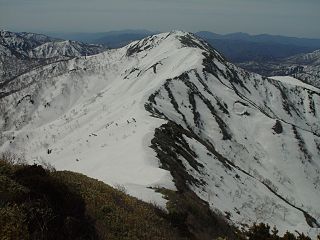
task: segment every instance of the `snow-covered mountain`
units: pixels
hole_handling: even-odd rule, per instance
[[[50,42],[57,41],[61,41],[61,39],[47,36],[47,35],[35,33],[25,32],[20,32],[18,33],[12,33],[10,34],[15,34],[23,38],[33,42],[36,42],[38,46],[45,43]]]
[[[316,51],[309,53],[305,54],[301,54],[297,55],[287,58],[287,61],[293,63],[293,64],[308,65],[320,65],[320,50],[316,50]]]
[[[104,49],[103,47],[98,45],[86,44],[74,41],[67,40],[65,41],[60,41],[48,42],[41,45],[33,49],[29,52],[29,56],[33,58],[56,58],[60,56],[72,57],[76,57],[92,55],[102,52]]]
[[[111,50],[92,56],[75,58],[46,65],[30,71],[1,86],[0,95],[0,152],[10,151],[32,163],[47,161],[59,169],[66,169],[81,172],[114,185],[124,185],[129,193],[146,201],[155,201],[163,206],[167,201],[156,189],[167,189],[193,192],[217,213],[225,215],[237,226],[259,222],[265,222],[278,227],[281,233],[287,230],[304,232],[312,236],[320,232],[320,200],[320,89],[297,81],[289,82],[280,78],[270,79],[248,72],[228,62],[205,42],[189,33],[176,31],[152,36],[119,49]]]
[[[18,57],[41,58],[55,58],[64,56],[67,57],[76,57],[80,56],[93,55],[101,52],[106,49],[100,45],[86,44],[80,42],[74,41],[57,39],[46,36],[41,34],[29,33],[17,33],[1,30],[0,35],[1,53],[11,51],[11,53],[17,55]]]
[[[317,50],[311,53],[295,55],[287,58],[272,61],[252,62],[254,61],[249,62],[239,63],[238,65],[250,71],[256,72],[268,76],[280,75],[284,76],[289,75],[298,79],[306,83],[310,84],[319,88],[320,86],[320,50]]]
[[[93,55],[101,52],[106,49],[102,46],[98,45],[86,44],[74,41],[66,41],[49,37],[41,34],[29,33],[16,33],[3,30],[0,30],[0,82],[2,82],[10,79],[36,67],[45,65],[57,61],[69,59],[75,57]]]
[[[6,48],[7,50],[13,52],[11,53],[15,55],[18,57],[28,57],[31,50],[45,43],[53,41],[62,41],[60,40],[48,37],[44,35],[31,33],[17,33],[4,30],[0,30],[0,43],[2,48]]]

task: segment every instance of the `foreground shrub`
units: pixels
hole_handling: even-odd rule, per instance
[[[50,171],[38,165],[31,165],[19,164],[11,161],[0,161],[0,239],[9,240],[31,239],[36,240],[52,240],[56,239],[71,240],[86,240],[97,239],[120,240],[171,240],[182,239],[178,232],[164,216],[167,215],[161,209],[132,197],[128,196],[122,188],[115,189],[101,182],[76,173],[68,172]]]
[[[169,200],[167,205],[168,213],[155,204],[149,204],[127,195],[124,187],[113,188],[101,182],[81,174],[65,171],[50,171],[41,166],[20,164],[0,160],[0,240],[49,240],[53,239],[92,240],[98,239],[117,240],[154,240],[213,239],[225,240],[229,239],[246,240],[312,240],[303,234],[297,236],[288,232],[282,237],[278,237],[278,231],[266,224],[255,224],[247,230],[238,232],[219,216],[213,214],[204,202],[199,202],[195,194],[191,192],[178,192],[162,189],[157,189],[166,195]]]
[[[0,164],[0,205],[1,239],[83,239],[97,239],[94,227],[87,215],[85,215],[85,204],[82,198],[76,193],[72,191],[62,182],[51,176],[50,172],[37,165],[27,166],[29,165],[13,165],[9,162],[2,161]]]
[[[18,205],[14,204],[12,205],[7,205],[3,207],[0,208],[0,239],[5,240],[13,240],[22,239],[26,240],[30,239],[30,238],[27,226],[27,217],[24,213],[23,209],[21,209]]]
[[[311,240],[311,238],[302,234],[298,233],[298,234],[297,238],[293,233],[288,232],[287,231],[282,238],[278,234],[278,230],[274,226],[272,230],[268,224],[261,223],[259,224],[255,224],[247,230],[238,233],[238,238],[242,240]]]

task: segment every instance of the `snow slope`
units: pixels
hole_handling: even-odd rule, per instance
[[[175,161],[187,175],[186,183],[199,197],[208,202],[213,210],[228,215],[233,223],[239,226],[244,223],[251,224],[256,221],[277,225],[281,232],[298,230],[313,236],[319,231],[320,213],[319,205],[320,193],[320,126],[319,117],[320,95],[317,88],[309,88],[303,85],[292,85],[247,72],[229,63],[205,42],[188,33],[178,31],[156,35],[130,44],[123,48],[88,57],[81,57],[54,63],[30,71],[14,79],[0,89],[0,152],[10,151],[32,162],[48,161],[57,168],[81,172],[114,185],[124,185],[131,194],[147,201],[156,201],[163,206],[166,202],[159,193],[154,192],[150,187],[160,187],[176,189],[170,164]],[[157,133],[161,132],[173,142],[169,145],[160,139]],[[175,127],[169,130],[167,123]]]
[[[320,93],[320,89],[313,86],[305,83],[300,80],[290,76],[272,76],[274,77],[270,77],[270,78],[281,81],[281,82],[286,83],[292,85],[303,87],[303,88],[308,89],[315,92]]]

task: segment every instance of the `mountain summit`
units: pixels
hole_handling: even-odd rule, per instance
[[[174,31],[153,36],[134,42],[123,48],[111,50],[89,57],[80,57],[52,63],[27,72],[2,84],[0,94],[0,152],[10,151],[32,162],[41,163],[46,160],[58,169],[66,169],[81,172],[111,184],[125,186],[129,193],[146,201],[154,201],[164,206],[166,201],[160,191],[167,189],[181,193],[189,191],[206,204],[215,212],[225,216],[237,226],[259,222],[265,222],[278,227],[283,234],[286,230],[304,232],[312,236],[319,232],[320,166],[320,89],[300,84],[292,84],[250,73],[228,62],[204,41],[189,33]]]

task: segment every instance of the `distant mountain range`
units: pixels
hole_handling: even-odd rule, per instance
[[[265,34],[257,35],[250,35],[246,33],[233,33],[224,35],[208,32],[197,32],[196,35],[200,36],[225,55],[231,62],[239,62],[257,60],[274,60],[274,59],[287,57],[301,53],[307,53],[315,50],[320,49],[320,39],[294,38],[295,37],[278,36]]]
[[[63,39],[67,39],[84,42],[84,43],[99,44],[103,44],[110,48],[118,48],[126,45],[131,42],[136,40],[140,40],[148,36],[158,33],[159,32],[154,32],[146,30],[125,30],[121,31],[111,31],[107,32],[89,33],[45,33],[51,36],[58,37]]]
[[[208,42],[224,55],[228,60],[233,62],[258,61],[274,60],[279,58],[283,58],[302,53],[308,53],[320,49],[320,39],[299,38],[264,34],[256,35],[250,35],[246,33],[233,33],[224,35],[206,31],[194,33]],[[146,30],[126,30],[122,31],[114,31],[102,33],[76,33],[72,34],[54,33],[49,33],[50,36],[90,43],[99,44],[103,44],[111,48],[116,48],[124,46],[129,43],[136,40],[140,40],[146,37],[158,33]]]

